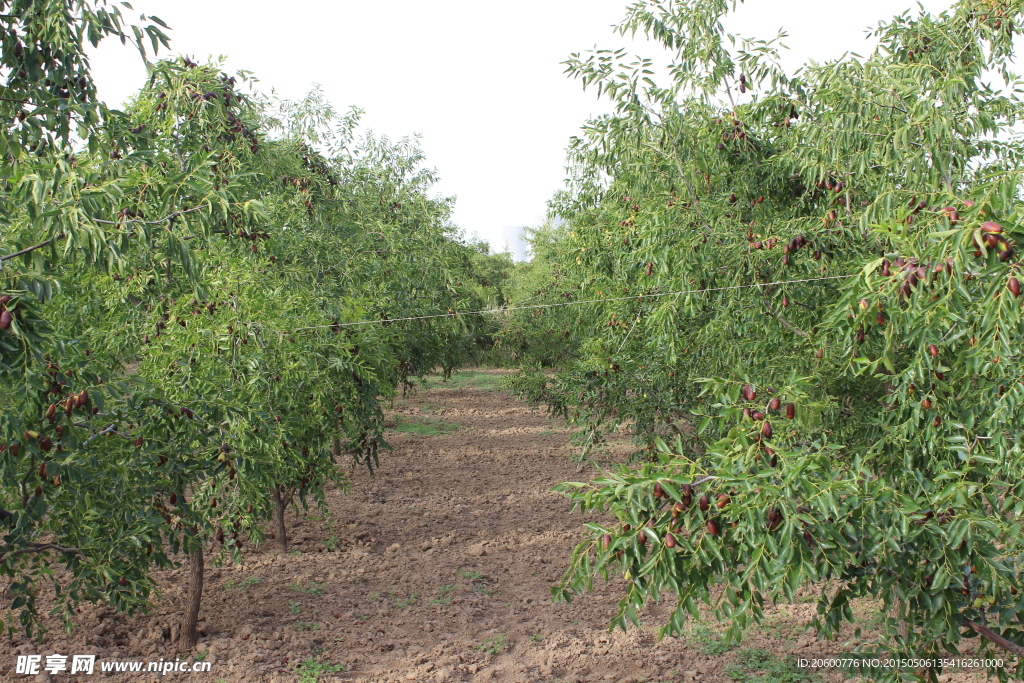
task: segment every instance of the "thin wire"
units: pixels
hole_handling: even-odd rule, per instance
[[[524,306],[519,306],[464,312],[457,312],[381,320],[372,320],[296,328],[292,332],[317,329],[334,329],[343,327],[440,318],[447,318],[460,316],[510,312],[511,311],[550,308],[594,303],[652,298],[668,296],[740,289],[830,280],[857,277],[857,274],[851,274],[792,280],[721,287],[650,294],[642,294],[627,296]]]

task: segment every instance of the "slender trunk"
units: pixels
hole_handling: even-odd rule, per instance
[[[285,513],[287,502],[286,498],[282,493],[282,487],[275,485],[272,490],[275,505],[274,512],[275,537],[278,543],[279,549],[284,554],[287,550],[287,533],[285,523]]]
[[[184,611],[179,638],[179,649],[189,651],[195,647],[197,639],[197,623],[201,604],[204,575],[204,559],[203,548],[200,544],[189,555],[188,567],[189,567],[185,599]]]
[[[899,597],[893,596],[893,603],[887,615],[889,618],[898,619],[902,606],[902,602]],[[897,631],[899,635],[905,638],[908,634],[908,625],[906,621],[900,620],[897,627]]]
[[[339,463],[342,453],[341,440],[339,436],[335,435],[332,439],[331,453],[335,464]],[[339,422],[338,430],[340,433],[341,427]]]

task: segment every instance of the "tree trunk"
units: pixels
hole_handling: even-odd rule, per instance
[[[893,595],[893,602],[887,615],[889,618],[898,619],[902,607],[902,603],[899,597]],[[906,638],[908,634],[908,625],[906,621],[900,620],[897,626],[897,633],[902,637]]]
[[[201,604],[204,576],[204,555],[202,545],[200,545],[189,554],[188,568],[189,567],[185,598],[184,611],[178,643],[181,650],[190,651],[195,647],[197,639],[197,623]]]
[[[286,497],[282,494],[281,487],[275,485],[272,490],[275,505],[274,510],[274,517],[275,535],[280,551],[283,553],[287,552],[287,533],[285,523],[285,513],[287,502]]]

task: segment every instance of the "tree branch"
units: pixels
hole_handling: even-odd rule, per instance
[[[777,312],[773,308],[766,298],[762,297],[762,300],[765,306],[771,315],[775,317],[787,328],[793,332],[810,340],[810,334],[796,327]]]
[[[84,553],[77,548],[66,548],[55,544],[47,543],[30,543],[26,543],[27,547],[17,550],[0,552],[0,562],[3,562],[8,556],[12,557],[25,554],[44,552],[50,550],[54,550],[65,553],[76,554],[85,557]]]
[[[60,239],[66,236],[63,232],[42,242],[37,244],[7,255],[0,256],[0,264],[4,261],[9,260],[44,247],[50,244],[55,240]]]
[[[94,222],[106,224],[117,225],[131,223],[138,223],[150,225],[157,225],[172,220],[181,215],[205,208],[210,208],[209,202],[208,204],[173,212],[163,218],[153,221],[148,221],[136,219],[128,219],[120,221],[112,221],[97,219],[93,219]],[[215,231],[220,232],[227,234],[227,231]]]
[[[980,635],[986,638],[996,645],[1005,650],[1020,656],[1024,656],[1024,647],[1004,638],[985,626],[976,623],[964,618],[961,623],[970,628]]]

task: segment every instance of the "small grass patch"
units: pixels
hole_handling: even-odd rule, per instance
[[[710,656],[716,656],[727,652],[730,648],[724,641],[721,635],[703,624],[699,623],[690,629],[687,640],[692,640],[703,654]]]
[[[295,673],[299,675],[299,683],[318,683],[321,673],[337,673],[345,671],[345,667],[340,664],[334,664],[330,662],[320,662],[313,658],[311,658],[299,664],[294,669]]]
[[[807,672],[789,662],[783,660],[773,653],[760,649],[747,648],[739,651],[734,660],[726,669],[726,675],[737,683],[804,683],[812,680]]]
[[[459,585],[454,584],[450,585],[443,585],[438,588],[439,597],[431,601],[432,604],[442,604],[447,605],[452,603],[452,594],[459,589]]]
[[[416,604],[418,597],[418,593],[412,593],[411,595],[405,598],[398,598],[392,601],[392,606],[397,609],[402,609]]]
[[[432,436],[448,434],[457,430],[462,426],[457,423],[449,422],[430,418],[413,421],[407,420],[403,418],[398,418],[392,431],[423,436]]]
[[[294,624],[295,630],[299,631],[310,630],[314,630],[319,628],[319,624],[315,623],[307,622],[300,620]]]
[[[472,388],[496,392],[501,390],[500,384],[502,375],[493,374],[476,370],[465,370],[454,373],[445,381],[441,375],[436,375],[425,378],[423,382],[423,388]]]
[[[293,600],[289,600],[289,607],[290,611],[294,614],[299,614],[302,610],[302,606],[298,602]]]
[[[506,633],[501,632],[483,641],[480,645],[475,647],[475,649],[494,655],[500,654],[506,648]]]
[[[247,588],[260,583],[260,579],[256,577],[247,577],[236,584],[233,579],[228,580],[224,585],[225,588],[230,589],[236,589],[238,590]]]
[[[314,582],[307,588],[295,583],[288,583],[287,586],[292,591],[304,593],[318,596],[323,594],[324,590],[321,584]]]

